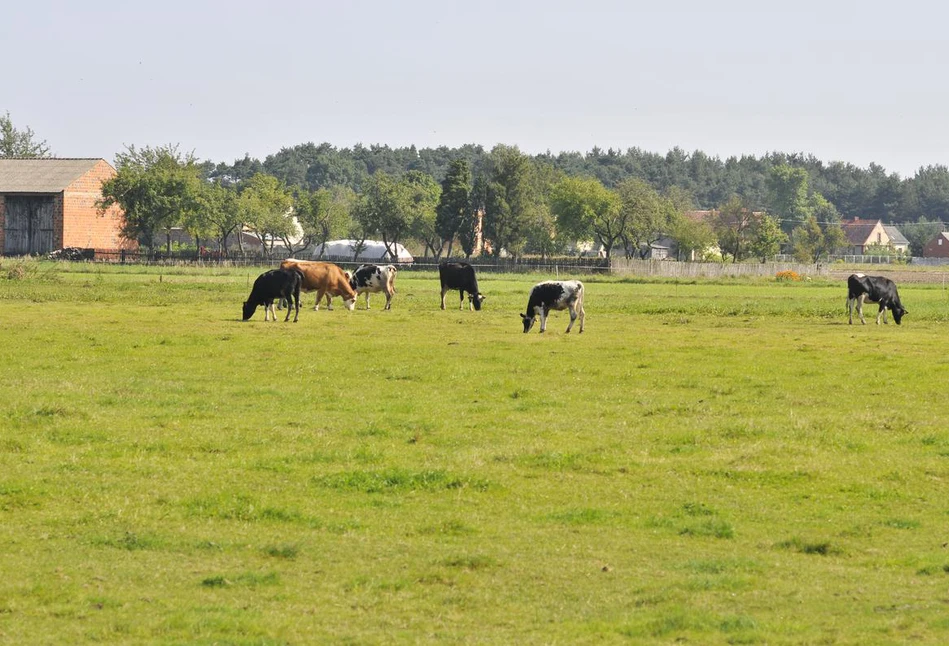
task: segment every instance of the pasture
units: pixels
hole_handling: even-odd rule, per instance
[[[548,276],[480,275],[484,311],[440,310],[437,274],[400,272],[391,311],[373,294],[371,310],[312,311],[314,294],[305,295],[299,323],[264,323],[262,308],[245,324],[239,311],[259,270],[30,265],[22,272],[3,259],[0,275],[0,642],[13,644],[604,643],[789,644],[939,644],[949,642],[949,410],[947,406],[949,298],[941,283],[899,285],[907,315],[902,326],[871,324],[877,308],[867,305],[868,326],[847,326],[843,281],[777,284],[772,280],[672,283],[578,276],[586,283],[586,332],[566,335],[567,313],[553,312],[546,334],[520,332],[529,286]]]

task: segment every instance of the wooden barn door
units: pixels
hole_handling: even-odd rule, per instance
[[[18,196],[6,195],[5,200],[5,232],[4,253],[13,255],[20,254],[46,254],[53,250],[54,197],[50,196]]]

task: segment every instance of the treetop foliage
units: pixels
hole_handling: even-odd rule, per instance
[[[527,157],[539,168],[548,168],[563,176],[595,178],[610,189],[631,178],[642,180],[662,195],[675,188],[691,196],[695,209],[715,209],[737,194],[754,210],[771,210],[786,232],[805,221],[815,205],[805,202],[811,194],[818,194],[833,206],[840,218],[881,219],[889,223],[915,222],[921,217],[949,223],[949,169],[942,165],[920,168],[913,178],[902,178],[874,163],[865,169],[842,161],[825,162],[810,154],[773,152],[760,156],[746,155],[723,158],[676,148],[662,154],[635,147],[624,150],[594,148],[588,152],[547,152]],[[360,193],[369,177],[380,170],[396,178],[410,171],[422,171],[443,182],[453,161],[465,160],[475,181],[489,171],[492,152],[475,143],[456,147],[418,148],[414,146],[394,148],[384,145],[337,147],[327,143],[308,143],[282,149],[261,161],[247,156],[232,163],[205,164],[208,177],[234,182],[246,179],[259,172],[271,173],[289,185],[315,190],[342,184]],[[782,200],[781,213],[773,208],[772,199]],[[808,186],[808,196],[800,193],[801,184]]]
[[[28,127],[21,130],[14,127],[10,114],[6,111],[5,115],[0,115],[0,157],[19,157],[36,158],[49,157],[49,147],[45,141],[36,141],[34,132]]]

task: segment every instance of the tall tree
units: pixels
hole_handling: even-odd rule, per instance
[[[731,198],[721,206],[713,222],[713,226],[724,261],[727,256],[731,256],[733,262],[740,262],[747,253],[748,240],[754,216],[752,211],[741,198],[736,195]]]
[[[492,241],[494,254],[499,255],[503,250],[515,256],[520,255],[527,241],[528,229],[541,206],[541,197],[538,193],[532,160],[516,147],[498,145],[490,152],[488,164],[488,178],[485,192],[483,225],[485,236]]]
[[[413,223],[414,215],[410,193],[407,184],[397,181],[384,171],[378,171],[367,181],[360,207],[356,211],[355,215],[364,232],[379,234],[391,258],[398,258],[398,242],[406,235]]]
[[[102,183],[102,197],[96,206],[103,211],[116,204],[120,206],[124,212],[123,234],[126,238],[139,241],[142,246],[149,248],[155,247],[157,233],[164,231],[170,251],[170,228],[183,225],[192,212],[200,206],[200,196],[204,188],[201,169],[192,155],[180,153],[175,145],[154,148],[146,147],[139,150],[130,145],[125,152],[116,155],[117,174]]]
[[[649,252],[650,246],[670,230],[673,218],[674,208],[670,202],[664,199],[650,186],[642,180],[632,178],[622,181],[616,188],[620,201],[620,210],[626,225],[621,234],[628,257],[635,253],[644,258]]]
[[[198,207],[195,212],[206,227],[216,237],[218,249],[221,254],[226,255],[228,247],[228,238],[236,232],[240,235],[241,220],[237,205],[237,192],[235,188],[219,181],[202,183],[203,188],[198,195]]]
[[[28,127],[22,130],[14,127],[9,111],[4,115],[0,115],[0,157],[17,157],[38,158],[49,157],[49,147],[45,141],[36,141],[34,132]]]
[[[410,230],[414,237],[424,243],[426,248],[426,256],[429,250],[437,260],[441,256],[442,238],[436,229],[437,207],[440,200],[442,189],[433,177],[424,172],[416,170],[410,170],[404,175],[401,181],[405,186],[408,197],[411,221]]]
[[[703,219],[691,217],[684,213],[678,213],[671,223],[669,233],[670,237],[676,242],[677,260],[693,260],[697,258],[701,260],[707,250],[716,243],[716,236],[710,224]]]
[[[768,191],[771,210],[781,222],[782,228],[786,231],[790,231],[796,226],[804,222],[807,217],[812,213],[809,200],[808,175],[805,169],[782,164],[772,168],[768,177]]]
[[[589,178],[566,177],[553,186],[551,198],[551,210],[556,218],[559,235],[569,237],[576,241],[592,240],[603,245],[607,258],[611,257],[612,249],[621,237],[626,227],[626,215],[620,207],[621,203],[618,194],[608,189],[597,179]]]
[[[451,257],[454,240],[471,208],[472,177],[469,165],[466,159],[456,159],[450,163],[445,179],[441,183],[442,192],[436,210],[435,231],[440,236],[442,243],[448,242],[447,256]]]
[[[807,218],[803,224],[795,228],[792,234],[792,248],[795,257],[802,262],[818,262],[834,252],[846,243],[846,237],[838,224],[828,223],[822,226],[812,214]]]
[[[327,241],[334,238],[346,236],[349,232],[352,222],[352,212],[356,199],[356,193],[348,187],[336,185],[331,188],[321,188],[312,192],[303,189],[297,192],[295,210],[298,221],[322,255],[325,251]]]
[[[302,233],[292,216],[292,196],[283,183],[274,176],[260,173],[241,185],[238,200],[238,207],[243,223],[260,242],[262,249],[271,256],[277,241],[282,241],[292,253],[295,239]]]
[[[748,255],[757,257],[763,264],[780,252],[781,248],[786,242],[788,237],[782,230],[778,221],[773,217],[764,213],[756,213],[752,219],[749,234]]]

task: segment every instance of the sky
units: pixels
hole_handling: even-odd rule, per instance
[[[231,163],[247,154],[258,159],[299,144],[410,146],[516,145],[528,153],[638,148],[663,154],[674,147],[722,158],[776,151],[811,154],[826,162],[841,161],[865,168],[872,163],[909,178],[922,166],[949,164],[949,84],[946,79],[949,3],[805,0],[780,3],[739,0],[583,0],[521,0],[465,2],[450,0],[255,2],[164,1],[159,3],[31,0],[6,5],[0,20],[0,113],[8,112],[17,129],[29,128],[59,157],[102,157],[111,161],[128,147],[175,145],[203,160]]]

